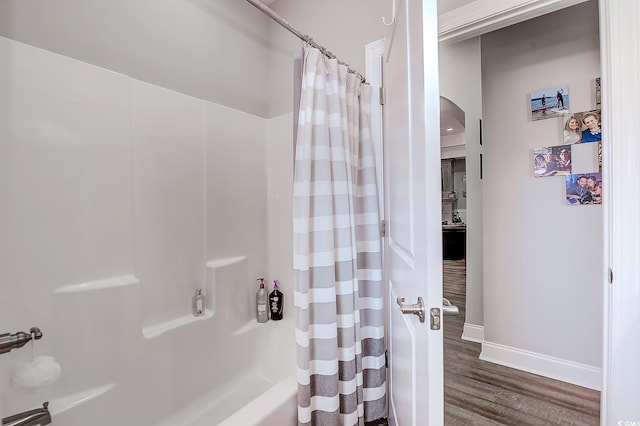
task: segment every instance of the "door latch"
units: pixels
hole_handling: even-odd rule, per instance
[[[435,308],[435,307],[430,309],[430,329],[433,330],[440,330],[441,326],[440,308]]]
[[[421,322],[425,322],[425,306],[422,297],[418,297],[417,304],[405,304],[405,297],[397,297],[397,303],[399,307],[402,314],[414,314],[418,316]]]

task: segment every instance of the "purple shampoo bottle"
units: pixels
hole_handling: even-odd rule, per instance
[[[274,287],[273,291],[269,295],[269,306],[271,318],[273,320],[281,320],[283,317],[284,295],[279,289],[278,280],[274,280]]]

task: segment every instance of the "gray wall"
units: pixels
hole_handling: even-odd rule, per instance
[[[484,323],[482,278],[483,270],[482,235],[482,184],[480,180],[479,156],[481,151],[479,120],[482,116],[482,92],[480,38],[475,38],[450,45],[441,44],[439,54],[440,86],[441,95],[456,103],[465,113],[465,122],[467,193],[466,205],[467,213],[467,289],[465,334],[469,333],[469,326],[481,327]],[[482,338],[481,334],[474,336],[465,336],[472,338]]]
[[[482,69],[485,165],[484,170],[484,315],[485,339],[491,346],[538,354],[548,360],[567,361],[567,368],[596,373],[601,366],[602,330],[602,290],[599,285],[603,271],[603,211],[600,205],[566,206],[565,185],[563,177],[532,178],[530,153],[533,148],[562,144],[563,120],[559,118],[534,121],[529,120],[529,92],[567,83],[570,91],[570,110],[576,112],[593,109],[593,80],[600,75],[597,3],[589,2],[495,32],[482,37]],[[579,146],[585,149],[594,144]],[[583,172],[598,170],[577,170]]]
[[[361,0],[353,1],[331,0],[316,1],[304,0],[279,0],[272,5],[273,9],[292,25],[302,32],[310,36],[318,43],[324,46],[352,68],[365,75],[365,45],[385,37],[391,38],[391,27],[384,26],[381,19],[384,15],[389,22],[391,14],[391,2],[384,0]],[[273,117],[292,111],[292,59],[295,52],[300,50],[303,42],[275,23],[271,23],[270,40],[272,53],[270,57],[270,70],[271,74],[269,91],[270,107],[269,114]]]

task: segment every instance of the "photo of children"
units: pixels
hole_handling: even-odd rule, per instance
[[[561,85],[541,90],[538,90],[531,93],[530,98],[531,117],[533,121],[544,119],[558,117],[569,113],[569,90],[567,85]]]
[[[567,205],[602,204],[602,177],[601,173],[587,173],[583,174],[572,174],[566,176],[566,193]]]
[[[575,143],[584,143],[597,142],[601,141],[601,110],[593,110],[591,111],[582,112],[574,114],[575,117],[580,120],[582,124],[581,129],[581,141]]]
[[[571,159],[571,145],[560,145],[562,146],[557,146],[537,148],[533,150],[533,173],[534,177],[542,177],[566,175],[570,175],[572,170]]]

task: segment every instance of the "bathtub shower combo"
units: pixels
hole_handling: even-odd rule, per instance
[[[206,292],[212,296],[203,316],[188,315],[145,328],[124,347],[117,348],[126,353],[134,346],[150,348],[138,362],[133,360],[124,381],[107,383],[63,396],[51,385],[52,391],[35,392],[31,400],[40,392],[50,399],[37,409],[32,409],[3,418],[3,425],[38,425],[43,424],[84,425],[89,417],[93,425],[131,424],[164,426],[255,425],[296,424],[296,403],[297,381],[291,370],[295,363],[291,320],[258,324],[250,309],[239,310],[232,300],[239,296],[237,287],[218,284],[233,282],[233,277],[247,270],[247,257],[236,257],[208,262]],[[115,304],[117,300],[133,298],[140,284],[136,279],[122,279],[109,282],[89,282],[59,289],[59,293],[81,298],[94,292],[105,303]],[[0,352],[25,359],[31,357],[29,345],[32,340],[45,340],[47,336],[35,326],[29,333],[0,334]],[[16,399],[5,398],[6,406],[21,407],[23,398],[12,392]],[[164,351],[173,355],[160,365],[152,351]],[[189,345],[194,353],[178,350],[183,345]],[[249,286],[244,296],[249,300],[254,289]],[[167,381],[163,372],[170,371],[175,377]],[[164,394],[166,404],[155,406]],[[73,369],[73,365],[63,362],[64,368]],[[121,293],[115,297],[106,297],[112,292]],[[114,407],[119,407],[119,414],[115,413]],[[60,360],[68,359],[61,353]]]
[[[149,426],[295,425],[298,421],[297,393],[301,374],[296,365],[297,350],[293,300],[292,239],[293,175],[291,133],[294,113],[270,119],[197,98],[0,36],[0,73],[11,87],[11,96],[0,97],[0,115],[10,117],[11,129],[0,149],[0,159],[10,159],[9,167],[2,167],[12,184],[3,189],[4,199],[0,276],[3,286],[0,302],[0,352],[0,415],[3,425],[30,426],[41,424],[111,426],[118,424]],[[279,278],[283,292],[289,295],[283,321],[256,322],[255,279],[264,275],[267,283]],[[257,0],[246,0],[323,54],[332,54],[292,27]],[[376,401],[365,403],[385,403],[384,367],[380,367]],[[303,417],[322,415],[304,406]],[[194,294],[199,294],[194,316],[191,305]],[[315,373],[307,365],[302,379]]]
[[[0,58],[12,57],[0,65],[0,72],[9,72],[13,96],[0,97],[0,109],[15,120],[12,137],[0,144],[0,159],[11,158],[11,168],[1,168],[12,176],[3,207],[0,279],[2,283],[0,310],[0,417],[5,425],[50,424],[68,426],[111,426],[115,424],[149,426],[245,425],[296,424],[295,334],[292,303],[285,303],[284,320],[257,324],[255,310],[256,278],[279,279],[283,292],[293,300],[292,270],[286,268],[292,256],[280,240],[291,241],[290,203],[286,202],[291,173],[279,187],[276,177],[268,177],[274,187],[267,197],[268,152],[284,150],[282,170],[291,167],[291,114],[269,120],[207,101],[197,99],[15,41],[0,37]],[[46,358],[60,370],[57,378],[19,388],[17,374]],[[197,288],[206,296],[203,315],[193,316],[191,303]]]

